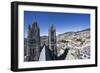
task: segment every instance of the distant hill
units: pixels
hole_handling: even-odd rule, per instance
[[[67,32],[59,34],[57,35],[59,36],[64,35],[68,35],[69,36],[73,34],[77,34],[77,33],[90,31],[90,28],[89,28],[87,29],[86,29],[74,32]]]

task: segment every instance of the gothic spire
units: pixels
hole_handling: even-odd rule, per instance
[[[31,27],[29,23],[28,28],[28,35],[31,31]]]

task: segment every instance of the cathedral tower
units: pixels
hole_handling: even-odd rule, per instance
[[[56,30],[53,25],[51,26],[50,27],[48,33],[48,40],[49,48],[52,52],[52,55],[54,61],[56,59],[55,55],[57,55],[57,51],[56,40]]]
[[[40,30],[38,26],[37,22],[33,22],[32,26],[29,25],[28,30],[27,43],[27,61],[38,61],[39,60],[40,50]]]

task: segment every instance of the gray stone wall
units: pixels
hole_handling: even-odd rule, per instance
[[[55,57],[54,54],[57,55],[57,51],[56,40],[56,30],[53,25],[51,25],[48,32],[48,40],[49,48],[53,53],[53,58],[55,61]]]
[[[27,44],[27,52],[26,50],[27,54],[26,52],[26,59],[27,57],[26,61],[38,61],[39,60],[40,50],[40,30],[38,26],[37,22],[33,22],[32,26],[29,25],[28,30]]]

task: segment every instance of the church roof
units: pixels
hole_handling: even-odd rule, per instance
[[[47,46],[44,44],[40,51],[40,55],[39,60],[40,61],[52,60],[52,52],[49,50],[48,46]]]

